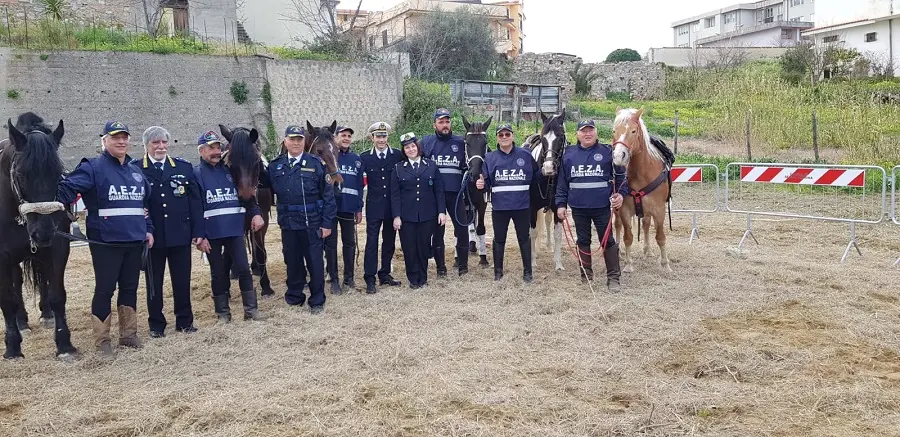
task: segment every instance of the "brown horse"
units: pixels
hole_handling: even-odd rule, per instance
[[[625,257],[624,272],[633,272],[631,253],[631,246],[633,241],[632,220],[636,214],[639,218],[639,226],[642,225],[645,237],[644,244],[644,256],[650,256],[649,231],[652,220],[656,228],[656,240],[660,250],[660,265],[665,270],[672,271],[666,251],[665,214],[670,192],[669,171],[666,157],[660,149],[650,142],[650,136],[642,119],[643,109],[617,109],[614,125],[614,144],[613,159],[615,165],[627,168],[627,183],[631,190],[631,195],[627,196],[622,206],[616,213],[616,236],[618,240],[624,227]]]
[[[337,167],[337,147],[334,140],[334,135],[337,128],[336,119],[330,126],[322,127],[314,127],[308,120],[304,149],[306,152],[319,157],[324,161],[325,166],[328,177],[326,179],[327,183],[341,184],[344,180]]]

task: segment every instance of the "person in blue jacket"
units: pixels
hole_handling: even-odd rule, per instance
[[[399,232],[406,269],[406,273],[412,289],[417,289],[427,285],[427,274],[428,260],[432,253],[432,241],[436,228],[445,226],[447,219],[445,203],[444,181],[435,162],[423,157],[422,149],[414,133],[410,132],[400,138],[406,160],[396,165],[391,184],[391,205],[394,216],[393,227]]]
[[[598,240],[602,241],[611,217],[611,208],[617,209],[621,207],[624,197],[630,190],[626,183],[626,171],[623,167],[614,166],[611,145],[598,143],[594,120],[583,120],[577,124],[577,144],[566,148],[563,153],[561,170],[558,175],[555,201],[558,217],[562,220],[566,220],[566,206],[571,207],[576,229],[576,240],[581,268],[582,281],[593,280],[591,248],[591,224],[595,226],[598,233]],[[611,231],[603,254],[607,272],[607,284],[610,292],[618,292],[620,288],[620,271],[619,248]]]
[[[396,164],[405,159],[401,151],[390,147],[387,139],[392,126],[384,122],[376,122],[369,127],[369,134],[375,146],[369,151],[364,151],[360,157],[367,179],[365,206],[366,228],[366,243],[364,253],[364,277],[367,295],[376,293],[376,275],[380,285],[398,286],[402,283],[391,276],[392,262],[395,253],[397,232],[393,227],[393,218],[390,194],[390,186]],[[381,269],[378,268],[379,258],[378,254],[379,234],[381,234]]]
[[[434,124],[435,134],[423,137],[422,142],[424,157],[434,161],[439,168],[445,193],[445,209],[449,212],[454,231],[458,271],[460,277],[468,272],[468,244],[469,238],[467,226],[458,224],[464,219],[459,218],[462,212],[456,210],[456,199],[462,185],[463,176],[469,167],[466,161],[465,142],[463,138],[452,133],[451,126],[451,114],[447,109],[439,108],[434,112]],[[445,227],[441,226],[436,230],[434,238],[434,257],[437,268],[438,277],[446,277],[445,246],[444,239]]]
[[[269,163],[269,170],[273,191],[276,197],[278,223],[281,229],[284,260],[287,268],[287,290],[284,298],[288,305],[300,307],[305,303],[306,297],[303,290],[307,283],[307,269],[309,273],[309,306],[312,314],[318,314],[323,311],[326,298],[324,291],[324,241],[331,234],[337,208],[333,188],[327,178],[324,162],[320,157],[304,152],[304,129],[298,126],[290,126],[286,129],[284,142],[285,152]]]
[[[164,337],[167,322],[163,312],[163,284],[167,260],[169,268],[174,305],[175,325],[177,331],[185,333],[196,332],[191,302],[191,248],[199,243],[204,236],[203,205],[200,189],[193,171],[193,164],[181,158],[168,155],[170,135],[166,129],[153,125],[145,130],[142,137],[146,153],[142,158],[133,160],[132,164],[139,166],[151,187],[149,213],[154,225],[154,245],[150,252],[149,262],[152,268],[152,279],[145,273],[148,291],[147,296],[148,322],[151,338]]]
[[[88,213],[86,221],[87,237],[94,242],[89,244],[95,278],[95,288],[91,307],[93,334],[96,348],[104,356],[114,355],[110,339],[111,315],[111,300],[115,290],[119,290],[117,304],[120,337],[119,345],[135,348],[143,347],[137,335],[136,304],[144,244],[153,247],[153,222],[147,211],[150,207],[150,185],[139,167],[133,164],[128,154],[130,134],[127,125],[117,121],[107,121],[101,139],[104,151],[97,157],[83,159],[77,167],[58,184],[58,200],[65,205],[73,204],[80,193]]]
[[[498,150],[487,153],[480,180],[476,180],[476,187],[480,190],[488,187],[491,191],[492,228],[494,232],[493,253],[495,280],[502,280],[505,246],[509,222],[513,221],[523,263],[523,281],[529,284],[533,280],[531,247],[530,242],[530,188],[537,181],[538,167],[530,152],[515,145],[512,125],[504,124],[497,127],[496,131]]]
[[[210,270],[214,309],[220,323],[231,323],[231,316],[228,291],[230,283],[229,269],[225,260],[225,253],[229,254],[233,263],[233,267],[237,270],[245,320],[262,320],[266,318],[258,309],[258,297],[253,282],[244,241],[244,224],[247,213],[251,216],[251,230],[256,231],[264,225],[259,207],[254,198],[249,201],[241,200],[231,173],[222,160],[222,139],[215,131],[208,131],[198,138],[198,150],[201,157],[201,163],[194,167],[194,173],[203,194],[204,237],[196,247],[207,254]]]
[[[326,270],[330,278],[332,294],[340,294],[344,291],[339,280],[338,273],[337,239],[339,225],[342,243],[343,267],[344,280],[342,285],[348,291],[354,287],[354,257],[356,249],[356,225],[362,221],[362,176],[365,170],[361,158],[355,153],[350,150],[353,132],[352,128],[345,126],[339,126],[336,130],[336,143],[339,149],[337,160],[338,170],[343,178],[343,183],[334,185],[337,208],[337,214],[336,219],[332,225],[332,232],[325,241]]]

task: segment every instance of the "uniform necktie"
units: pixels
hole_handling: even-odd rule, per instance
[[[293,167],[297,160],[296,158],[291,157],[289,161],[289,166],[292,167]]]
[[[418,170],[419,163],[417,162],[416,161],[413,165],[414,170]]]
[[[158,162],[154,163],[154,165],[157,170],[162,171],[163,165],[163,163],[161,162]]]
[[[380,160],[384,160],[384,156],[385,157],[383,152],[379,152],[379,158]]]

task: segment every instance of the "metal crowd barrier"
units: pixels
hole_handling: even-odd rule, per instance
[[[671,198],[672,212],[681,213],[690,213],[692,217],[692,227],[689,239],[689,245],[700,236],[699,232],[698,215],[702,213],[716,213],[719,209],[720,176],[718,167],[713,164],[686,164],[682,165],[674,165],[671,171],[672,181],[681,185]]]
[[[891,174],[891,217],[894,224],[900,225],[900,216],[898,216],[897,206],[898,196],[898,182],[900,182],[900,165],[893,167]],[[894,266],[900,265],[900,257],[894,262]]]
[[[862,256],[857,242],[855,229],[856,223],[877,224],[883,221],[886,213],[887,195],[887,173],[883,168],[875,166],[804,165],[771,163],[731,163],[726,166],[725,211],[747,215],[747,228],[738,246],[739,251],[749,236],[758,244],[752,230],[752,216],[757,215],[842,222],[849,223],[850,229],[849,241],[840,262],[844,263],[852,247]]]

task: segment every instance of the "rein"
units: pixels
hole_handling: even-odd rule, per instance
[[[462,223],[459,219],[458,214],[450,215],[458,217],[452,219],[456,224],[463,227],[467,227],[475,223],[477,216],[475,203],[471,198],[469,192],[469,183],[474,179],[471,170],[467,170],[462,179],[461,183],[461,187],[457,195],[454,205],[455,212],[459,211],[460,201],[465,206],[467,223]],[[471,169],[471,163],[477,159],[481,160],[482,165],[486,165],[485,158],[479,155],[469,156],[468,147],[465,147],[466,161],[467,168]],[[465,135],[485,135],[485,132],[469,132]],[[468,211],[472,211],[472,218],[468,221]]]

